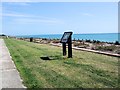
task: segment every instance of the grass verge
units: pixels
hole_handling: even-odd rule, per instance
[[[4,39],[6,44],[15,63],[18,70],[19,71],[25,85],[26,86],[29,88],[79,88],[117,88],[118,86],[118,58],[104,55],[92,53],[91,52],[79,51],[73,50],[73,58],[67,58],[62,56],[62,49],[59,47],[51,46],[47,44],[39,44],[23,41],[12,39]],[[39,57],[45,57],[43,56],[48,56],[53,58],[53,60],[43,60]]]

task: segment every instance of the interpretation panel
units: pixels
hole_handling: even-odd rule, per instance
[[[63,36],[62,37],[60,42],[62,43],[63,47],[63,56],[67,55],[66,54],[66,43],[68,43],[68,58],[72,58],[72,36],[71,38],[72,32],[64,32]]]
[[[73,32],[64,32],[63,36],[62,37],[60,42],[63,43],[68,43],[68,39],[71,37],[72,33]]]

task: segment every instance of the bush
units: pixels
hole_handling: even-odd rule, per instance
[[[117,40],[115,43],[115,45],[120,45],[120,44]]]
[[[1,34],[0,36],[5,36],[7,35]]]
[[[107,51],[114,51],[116,47],[113,45],[111,46],[100,46],[96,47],[96,50]]]
[[[102,43],[98,40],[94,40],[91,42],[99,44],[100,43]]]
[[[86,38],[86,42],[92,43],[91,42],[91,40],[87,40]]]
[[[60,43],[60,40],[53,40],[52,43]]]
[[[120,50],[116,50],[115,53],[120,54]]]
[[[80,46],[82,44],[74,42],[73,45],[76,47]]]

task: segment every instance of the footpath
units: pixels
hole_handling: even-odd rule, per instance
[[[18,72],[14,63],[11,58],[10,54],[7,47],[6,46],[3,39],[0,39],[0,90],[2,89],[13,88],[19,89],[17,88],[21,89],[19,88],[23,89],[27,88],[22,84],[22,79],[20,77],[19,72]]]

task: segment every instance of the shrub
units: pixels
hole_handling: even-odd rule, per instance
[[[117,40],[114,44],[116,45],[120,45],[120,44]]]
[[[86,42],[92,43],[91,42],[91,40],[87,40],[86,38]]]
[[[111,46],[98,46],[97,45],[96,50],[107,51],[113,51],[117,48],[113,45]]]
[[[60,43],[60,40],[53,40],[52,43]]]
[[[73,45],[76,47],[80,46],[82,44],[74,42]]]

